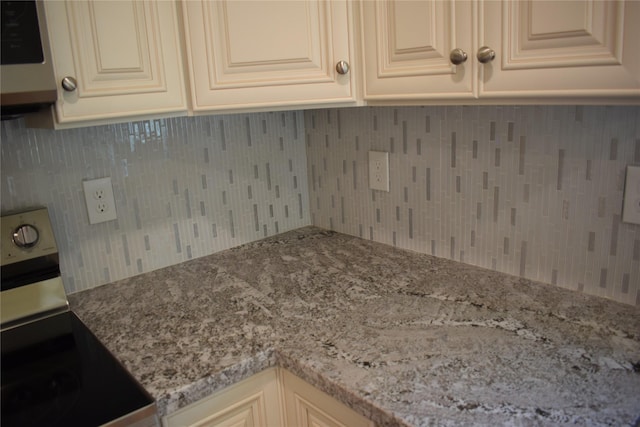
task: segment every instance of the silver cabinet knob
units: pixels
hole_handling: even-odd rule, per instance
[[[350,67],[348,63],[346,61],[342,60],[336,64],[336,70],[338,73],[343,75],[348,73],[350,69]]]
[[[467,53],[463,50],[459,48],[454,48],[450,53],[450,59],[451,63],[455,65],[459,65],[463,63],[467,60]]]
[[[477,53],[477,58],[479,62],[485,64],[490,62],[494,60],[496,55],[494,50],[489,47],[485,46],[484,46],[480,48],[479,49]]]
[[[64,90],[70,92],[74,92],[77,88],[77,82],[75,78],[68,76],[63,78],[61,84]]]

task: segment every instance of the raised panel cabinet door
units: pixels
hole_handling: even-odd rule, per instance
[[[165,427],[261,427],[282,426],[281,409],[276,368],[270,368],[201,400],[190,405],[168,416],[164,420]]]
[[[202,0],[183,1],[188,63],[190,71],[192,110],[198,111],[279,107],[314,104],[355,102],[352,77],[353,71],[342,74],[335,67],[339,61],[351,62],[351,45],[350,5],[344,0],[325,1],[321,0],[289,1],[264,0],[260,1]]]
[[[640,1],[596,1],[592,0],[570,1],[516,0],[505,1],[481,0],[479,42],[495,50],[496,56],[493,61],[480,66],[480,97],[528,98],[543,97],[615,97],[640,98],[640,25]]]
[[[374,427],[373,422],[362,416],[327,394],[321,391],[285,370],[281,368],[280,372],[284,397],[285,414],[288,427]]]
[[[62,123],[156,114],[186,110],[186,99],[180,49],[176,3],[169,1],[141,1],[133,0],[103,1],[71,0],[67,1],[46,1],[45,5],[56,78],[59,83],[56,111],[57,121]],[[65,90],[60,83],[66,76],[77,81],[75,90]]]
[[[468,1],[409,0],[360,1],[360,35],[364,58],[364,99],[375,100],[465,99],[473,98],[475,91],[475,68],[472,34],[475,27],[476,3]],[[462,50],[467,56],[467,60],[457,65],[451,59],[452,50]]]

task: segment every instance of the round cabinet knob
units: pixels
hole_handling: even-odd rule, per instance
[[[459,65],[463,63],[467,60],[467,53],[463,50],[459,48],[454,48],[450,53],[450,62],[455,65]]]
[[[481,63],[485,64],[490,62],[494,60],[496,55],[494,50],[486,46],[480,47],[477,53],[477,58]]]
[[[33,226],[28,224],[23,224],[16,228],[13,233],[12,238],[13,241],[16,246],[22,249],[27,249],[31,248],[37,244],[39,239],[39,233],[37,229]]]
[[[346,61],[342,60],[336,64],[336,70],[338,73],[343,75],[348,73],[350,69],[350,67],[348,63]]]
[[[77,82],[75,78],[68,76],[63,78],[61,84],[64,90],[70,92],[74,92],[77,88]]]

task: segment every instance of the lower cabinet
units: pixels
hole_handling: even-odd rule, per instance
[[[164,418],[164,427],[227,427],[242,426],[247,427],[270,426],[282,426],[280,391],[276,368],[271,368],[217,392]]]
[[[281,427],[374,427],[373,423],[330,396],[283,369],[279,368],[270,368],[186,407],[164,418],[163,423],[165,427]]]
[[[284,396],[284,405],[286,426],[291,427],[374,427],[372,422],[335,399],[285,370],[281,370],[281,383]]]

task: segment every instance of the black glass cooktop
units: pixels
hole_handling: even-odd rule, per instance
[[[1,427],[58,426],[99,426],[153,404],[153,400],[150,396],[97,339],[73,312],[67,312],[1,332]]]

